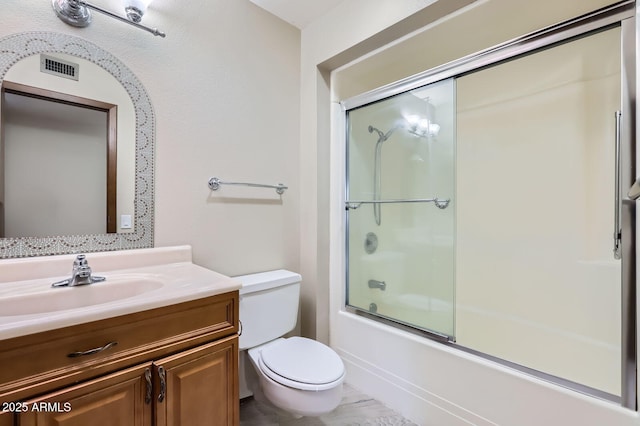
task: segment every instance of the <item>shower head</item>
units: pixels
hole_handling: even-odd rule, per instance
[[[384,138],[384,133],[378,129],[373,127],[374,126],[369,125],[368,128],[369,133],[373,133],[375,131],[378,135],[379,138]]]
[[[390,129],[386,134],[381,131],[373,126],[369,125],[368,128],[369,133],[374,133],[374,132],[378,135],[378,139],[377,143],[381,143],[387,140],[399,127],[400,126],[396,126]]]

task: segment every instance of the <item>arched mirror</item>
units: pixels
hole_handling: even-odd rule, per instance
[[[155,120],[151,103],[142,84],[122,62],[94,44],[73,36],[47,32],[19,33],[0,39],[0,87],[2,99],[0,105],[0,257],[6,258],[153,247],[154,154]]]

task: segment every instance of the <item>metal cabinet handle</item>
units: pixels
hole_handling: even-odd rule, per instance
[[[68,357],[73,358],[84,356],[93,355],[104,351],[113,347],[117,345],[117,341],[112,341],[114,342],[110,342],[105,345],[101,347],[91,349],[86,351],[82,351],[74,352],[67,354]]]
[[[615,195],[614,218],[614,232],[613,236],[614,242],[614,248],[613,250],[615,259],[621,259],[621,224],[620,226],[621,218],[621,171],[620,167],[621,155],[621,111],[616,111],[615,114]]]
[[[145,372],[145,379],[147,388],[146,389],[145,402],[146,404],[150,404],[152,399],[153,383],[152,385],[152,376],[151,369],[146,367]]]
[[[158,366],[158,373],[160,381],[160,392],[157,399],[160,403],[164,401],[166,393],[166,374],[165,370],[162,366]]]

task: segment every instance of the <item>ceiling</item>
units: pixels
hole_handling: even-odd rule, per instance
[[[250,0],[250,1],[298,28],[302,29],[310,23],[330,10],[344,0]]]

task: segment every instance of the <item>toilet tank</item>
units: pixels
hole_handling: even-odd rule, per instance
[[[240,291],[239,314],[242,325],[242,333],[239,339],[239,349],[242,350],[255,347],[280,337],[292,330],[297,324],[301,275],[285,270],[275,270],[266,272],[233,277],[236,280],[242,282],[242,287]]]

